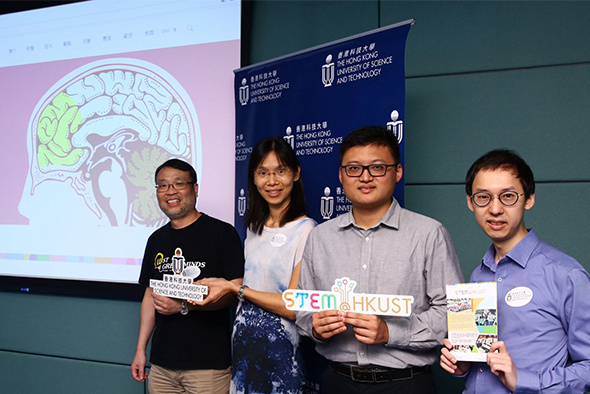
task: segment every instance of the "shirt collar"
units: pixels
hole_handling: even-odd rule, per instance
[[[533,252],[540,241],[534,230],[528,228],[528,234],[506,255],[524,268],[527,264]]]
[[[534,250],[540,241],[534,230],[528,228],[528,234],[511,250],[507,254],[500,262],[507,258],[524,268],[526,267],[531,256]],[[483,264],[490,268],[495,264],[495,250],[492,244],[484,256],[483,260]]]
[[[399,225],[402,208],[401,207],[395,198],[392,197],[392,202],[390,206],[387,211],[380,220],[380,221],[370,228],[376,228],[382,225],[395,229],[399,229]],[[340,222],[337,227],[344,228],[351,226],[358,227],[356,223],[351,209],[348,213],[340,216]]]

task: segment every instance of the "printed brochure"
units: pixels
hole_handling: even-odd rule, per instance
[[[446,291],[447,299],[448,338],[453,345],[452,354],[460,361],[484,362],[492,344],[498,340],[497,290],[496,282],[487,282],[483,283],[462,283],[447,285]]]

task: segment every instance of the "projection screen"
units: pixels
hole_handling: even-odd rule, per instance
[[[240,4],[239,0],[123,1],[97,0],[0,16],[0,145],[0,165],[6,178],[0,210],[0,280],[5,288],[34,292],[39,288],[59,290],[76,281],[84,289],[88,283],[133,284],[137,282],[145,243],[151,232],[168,221],[157,206],[154,187],[154,169],[173,156],[188,161],[196,167],[200,189],[198,204],[199,210],[233,224],[234,144],[233,70],[240,67]]]

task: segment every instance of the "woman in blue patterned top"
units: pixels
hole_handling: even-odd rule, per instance
[[[252,152],[248,173],[248,210],[245,217],[247,232],[245,243],[245,272],[242,286],[219,278],[205,279],[199,283],[210,287],[221,286],[220,292],[234,292],[240,300],[233,329],[232,393],[303,393],[304,376],[298,336],[294,320],[294,311],[287,310],[281,296],[282,292],[289,288],[297,288],[301,257],[308,234],[316,224],[314,220],[305,216],[305,202],[298,158],[289,144],[281,138],[265,138],[257,143]]]

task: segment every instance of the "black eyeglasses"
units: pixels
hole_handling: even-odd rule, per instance
[[[369,174],[373,177],[380,177],[386,175],[388,167],[395,167],[400,163],[395,163],[393,164],[379,164],[365,165],[367,166],[352,164],[354,165],[346,165],[339,167],[344,168],[346,175],[350,177],[361,177],[365,170],[368,170]]]
[[[501,203],[505,206],[511,206],[515,205],[518,201],[520,196],[524,196],[526,194],[522,193],[520,194],[514,191],[504,191],[504,192],[494,195],[487,192],[477,192],[470,196],[471,199],[474,204],[480,207],[484,207],[490,204],[494,197],[497,197]]]
[[[169,184],[165,183],[160,183],[155,185],[155,187],[158,193],[160,193],[167,192],[171,186],[176,190],[182,190],[186,189],[188,185],[196,183],[192,181],[176,181],[174,182]]]

